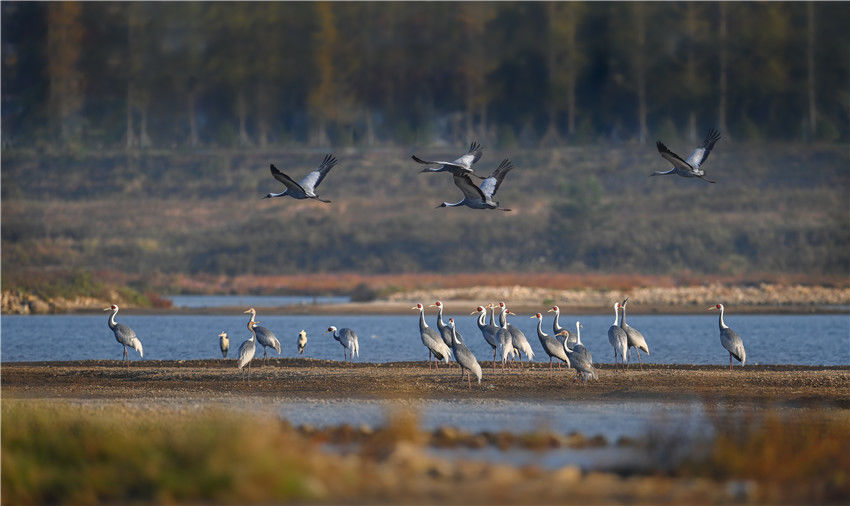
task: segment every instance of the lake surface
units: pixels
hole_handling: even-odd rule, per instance
[[[257,320],[276,334],[281,343],[284,358],[296,356],[298,331],[307,330],[308,340],[305,356],[322,359],[343,360],[343,348],[326,331],[329,325],[354,328],[360,339],[360,361],[381,362],[426,360],[427,353],[420,339],[417,314],[412,310],[410,315],[287,315],[277,316],[258,314]],[[733,315],[726,316],[726,322],[743,337],[749,364],[850,365],[850,315]],[[121,359],[123,350],[107,325],[107,316],[75,315],[3,316],[0,320],[0,358],[4,361],[37,361],[103,359]],[[234,357],[240,343],[249,337],[246,315],[125,315],[118,314],[117,320],[133,328],[143,343],[146,359],[166,360],[220,358],[217,335],[225,330],[231,338],[230,357]],[[628,322],[645,334],[651,353],[646,362],[670,364],[728,364],[728,353],[720,346],[717,315],[633,315]],[[611,363],[613,354],[606,335],[614,316],[587,315],[578,317],[583,325],[582,340],[597,362]],[[472,316],[456,315],[458,329],[465,338],[466,344],[481,361],[492,359],[492,350],[482,337]],[[535,362],[549,362],[536,336],[536,320],[520,315],[509,320],[524,332],[536,354]],[[573,329],[576,315],[562,315],[561,324]],[[544,320],[544,331],[551,334],[551,317]],[[428,315],[428,324],[435,328],[435,316]]]

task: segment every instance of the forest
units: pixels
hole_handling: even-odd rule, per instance
[[[842,2],[724,2],[600,3],[284,2],[2,2],[2,139],[4,147],[99,149],[265,148],[272,146],[364,146],[468,142],[471,137],[505,148],[561,145],[567,143],[650,141],[658,135],[696,140],[709,125],[719,127],[727,140],[847,141],[850,118],[850,38],[850,8]]]

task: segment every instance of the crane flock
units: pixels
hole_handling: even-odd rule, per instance
[[[483,157],[483,147],[474,140],[466,152],[453,161],[427,160],[411,155],[413,161],[426,166],[421,173],[448,172],[464,197],[458,202],[444,202],[437,207],[462,207],[508,211],[494,197],[508,173],[515,167],[507,157],[486,177],[476,174],[473,166]],[[424,307],[421,303],[411,308],[419,312],[419,328],[421,340],[428,352],[429,370],[441,363],[449,365],[453,357],[461,369],[461,376],[466,374],[470,388],[473,374],[481,384],[482,371],[479,363],[456,328],[453,317],[447,325],[443,320],[444,305],[438,300],[430,306],[437,308],[436,331],[427,325]],[[522,331],[508,322],[507,315],[514,315],[501,301],[498,325],[495,321],[496,304],[479,305],[472,313],[483,338],[493,351],[493,369],[495,373],[497,356],[500,349],[503,372],[510,360],[521,360],[522,354],[533,364],[535,352]],[[560,308],[553,305],[548,311],[555,313],[552,325],[554,335],[548,335],[542,329],[543,317],[540,312],[530,317],[537,319],[537,337],[548,358],[551,372],[553,359],[576,371],[576,378],[585,381],[598,378],[590,353],[581,341],[581,324],[577,320],[575,333],[559,326]],[[615,320],[608,330],[608,340],[613,349],[614,363],[626,368],[631,359],[630,348],[635,348],[639,363],[642,368],[641,350],[649,356],[649,347],[642,333],[625,322],[628,297],[621,303],[616,301],[613,305]],[[290,197],[301,200],[311,199],[326,203],[332,202],[318,196],[317,189],[338,161],[333,154],[326,154],[318,166],[298,182],[271,164],[270,169],[272,176],[286,187],[280,193],[269,193],[263,198]],[[683,177],[698,178],[711,183],[702,167],[721,134],[712,128],[701,143],[685,161],[659,141],[656,146],[661,157],[673,166],[669,170],[653,172],[650,176],[675,174]],[[243,313],[252,315],[247,323],[251,336],[240,345],[237,366],[240,370],[246,367],[249,375],[257,344],[263,347],[263,359],[268,360],[268,348],[273,348],[280,357],[282,350],[280,342],[270,329],[258,325],[255,308],[250,308]],[[707,309],[719,311],[720,344],[728,351],[731,369],[734,358],[744,365],[746,357],[741,337],[724,322],[724,304],[718,304]],[[128,348],[134,349],[143,358],[142,343],[131,328],[114,320],[120,308],[112,304],[108,325],[123,348],[122,361],[129,361]],[[352,361],[359,356],[358,336],[353,329],[330,326],[327,331],[343,346],[344,361]],[[227,357],[230,342],[225,331],[219,334],[219,344],[223,359]],[[307,341],[306,331],[300,331],[297,342],[298,355],[304,354]],[[473,183],[473,177],[482,180],[478,186]],[[485,321],[490,308],[490,322]]]

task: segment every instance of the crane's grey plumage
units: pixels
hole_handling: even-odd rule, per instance
[[[550,372],[552,369],[552,359],[557,358],[566,364],[569,369],[570,365],[570,361],[563,343],[554,337],[544,333],[542,329],[542,315],[540,312],[530,318],[538,318],[537,331],[538,338],[543,349],[550,359]]]
[[[502,359],[503,371],[506,365],[507,358],[515,353],[516,351],[513,345],[513,337],[509,329],[505,313],[507,312],[507,308],[502,305],[501,310],[502,312],[500,318],[500,326],[497,337],[502,348]]]
[[[560,326],[559,321],[560,311],[559,307],[556,305],[547,311],[550,312],[554,312],[553,327],[553,332],[556,339],[563,345],[566,341],[571,347],[575,345],[576,334],[571,331]],[[565,334],[561,332],[565,330]]]
[[[629,350],[628,351],[630,361],[631,348],[635,347],[638,358],[642,369],[642,362],[640,352],[642,350],[648,355],[650,354],[646,340],[642,333],[626,323],[626,308],[629,297],[625,298],[622,304],[622,309],[623,313],[621,323],[621,328],[626,332]]]
[[[477,321],[478,326],[485,340],[493,349],[493,366],[494,372],[496,365],[496,356],[497,350],[500,344],[498,337],[499,327],[493,324],[492,323],[493,319],[491,315],[491,324],[486,324],[486,309],[482,306],[478,306],[477,309],[469,314],[479,314]]]
[[[516,351],[517,355],[521,352],[526,355],[529,361],[533,361],[534,356],[534,352],[531,346],[523,332],[515,326],[511,324],[507,324],[506,326],[512,337],[512,343],[513,347]],[[508,311],[503,311],[499,317],[506,322],[507,314],[516,315]],[[500,301],[500,307],[505,307],[505,303]]]
[[[108,326],[113,332],[116,339],[123,347],[123,352],[122,361],[129,360],[129,355],[127,350],[128,346],[138,352],[141,358],[143,358],[143,349],[142,344],[134,332],[129,326],[116,322],[115,318],[119,310],[118,306],[114,304],[109,308],[105,308],[104,311],[113,311],[108,320]]]
[[[297,342],[298,351],[299,355],[302,355],[305,349],[307,342],[307,335],[306,331],[302,329],[299,333],[299,336]]]
[[[571,347],[565,345],[565,350],[569,357],[573,366],[577,372],[577,377],[586,382],[590,378],[599,380],[593,364],[592,357],[588,349],[581,344],[580,333],[582,326],[578,320],[576,323],[576,341],[575,345]],[[565,328],[561,333],[567,332]]]
[[[696,177],[710,183],[716,182],[705,178],[705,170],[700,167],[707,159],[716,142],[720,139],[720,135],[718,131],[714,129],[710,129],[702,144],[694,150],[687,160],[684,160],[678,155],[669,150],[664,144],[658,141],[656,145],[659,152],[664,159],[672,164],[672,168],[666,171],[659,171],[653,172],[650,176],[674,174],[684,177]]]
[[[257,341],[259,344],[263,346],[264,353],[263,357],[267,359],[267,352],[266,348],[270,347],[277,351],[279,356],[281,353],[281,344],[272,331],[265,327],[259,326],[255,326],[254,330],[256,331]],[[253,321],[256,315],[256,311],[254,308],[250,308],[243,313],[251,313],[251,321]]]
[[[505,159],[501,163],[493,172],[491,175],[483,180],[480,186],[476,186],[471,180],[469,175],[454,175],[453,180],[456,186],[460,189],[464,196],[462,200],[454,203],[444,202],[436,207],[451,207],[466,206],[475,209],[494,209],[504,211],[511,211],[511,209],[499,207],[499,202],[492,200],[508,172],[514,169],[509,159]]]
[[[483,179],[473,172],[472,165],[480,159],[483,153],[483,149],[477,141],[473,141],[470,145],[469,150],[463,155],[452,162],[442,161],[430,161],[421,159],[414,155],[410,156],[413,160],[421,164],[430,165],[439,165],[439,167],[433,168],[424,168],[419,172],[449,172],[456,176],[467,175]]]
[[[619,356],[622,364],[625,365],[627,357],[628,343],[628,338],[625,332],[619,325],[619,315],[620,303],[615,301],[614,306],[615,320],[608,331],[608,339],[614,351],[614,364],[617,365],[617,357]]]
[[[425,320],[423,305],[420,303],[410,309],[419,310],[420,316],[419,327],[421,340],[425,346],[429,351],[429,369],[432,369],[432,354],[438,361],[442,361],[447,365],[449,362],[450,348],[443,342],[442,338],[438,332],[428,326]]]
[[[452,331],[450,327],[443,322],[442,316],[444,307],[441,301],[437,301],[430,307],[436,307],[438,311],[437,314],[437,326],[443,340],[451,348]],[[459,342],[464,343],[461,333],[456,331],[456,334]]]
[[[219,333],[219,340],[220,348],[223,358],[226,358],[229,350],[229,340],[226,332]]]
[[[338,332],[336,326],[330,326],[326,332],[332,332],[333,337],[344,347],[344,360],[346,360],[346,350],[348,353],[348,359],[353,360],[355,354],[359,359],[359,347],[358,338],[355,332],[348,328],[341,328]]]
[[[709,310],[720,310],[719,321],[720,338],[722,346],[729,352],[730,358],[730,370],[733,366],[733,357],[736,359],[744,366],[746,361],[746,354],[741,337],[733,330],[729,326],[725,324],[724,317],[725,306],[722,304],[718,304],[707,309]]]
[[[457,338],[454,319],[450,317],[449,324],[452,340],[452,351],[458,364],[460,365],[462,373],[465,369],[468,379],[468,387],[471,388],[471,374],[476,375],[479,384],[481,383],[482,373],[482,369],[473,353],[461,342]]]
[[[270,164],[270,170],[273,177],[286,186],[286,190],[280,193],[269,193],[263,198],[272,198],[276,197],[289,196],[296,199],[313,199],[330,204],[331,201],[320,198],[316,193],[318,187],[331,169],[336,165],[337,159],[331,154],[326,154],[320,166],[306,175],[299,183],[295,181],[289,176],[277,169],[274,164]]]
[[[248,368],[247,372],[250,376],[250,363],[254,358],[256,350],[256,343],[255,339],[256,337],[255,326],[256,322],[252,319],[247,323],[248,328],[251,333],[251,337],[240,345],[239,350],[239,356],[237,362],[238,369],[243,369],[247,364]]]

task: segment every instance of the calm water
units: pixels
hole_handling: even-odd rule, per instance
[[[249,307],[262,308],[298,305],[325,304],[341,304],[350,302],[350,296],[308,296],[304,295],[280,296],[234,295],[171,295],[164,297],[173,302],[174,307],[183,308],[234,307]]]
[[[743,337],[749,364],[850,365],[850,315],[727,315],[726,322]],[[256,319],[274,332],[281,341],[285,358],[297,355],[296,339],[301,328],[308,332],[307,357],[342,360],[343,348],[325,331],[329,325],[353,328],[359,336],[361,361],[378,362],[424,360],[427,356],[419,336],[417,315],[411,310],[412,315],[310,316],[298,315],[276,316],[259,314]],[[30,361],[104,359],[121,359],[122,349],[107,326],[105,315],[3,316],[0,322],[0,349],[3,361]],[[119,314],[117,320],[133,328],[143,343],[146,359],[199,359],[220,357],[217,334],[225,330],[231,338],[231,358],[241,342],[249,337],[246,315],[142,316]],[[628,321],[646,336],[652,354],[646,360],[656,363],[728,364],[728,354],[720,345],[716,315],[634,315]],[[579,316],[583,324],[582,339],[597,362],[611,362],[612,351],[606,337],[613,316]],[[457,315],[457,326],[467,344],[481,361],[492,357],[492,350],[483,339],[471,315]],[[536,336],[536,320],[522,314],[510,321],[524,331],[536,354],[535,361],[548,362]],[[574,314],[561,317],[562,326],[575,321]],[[551,333],[550,317],[544,321],[544,331]],[[428,315],[429,326],[435,326],[433,315]]]

